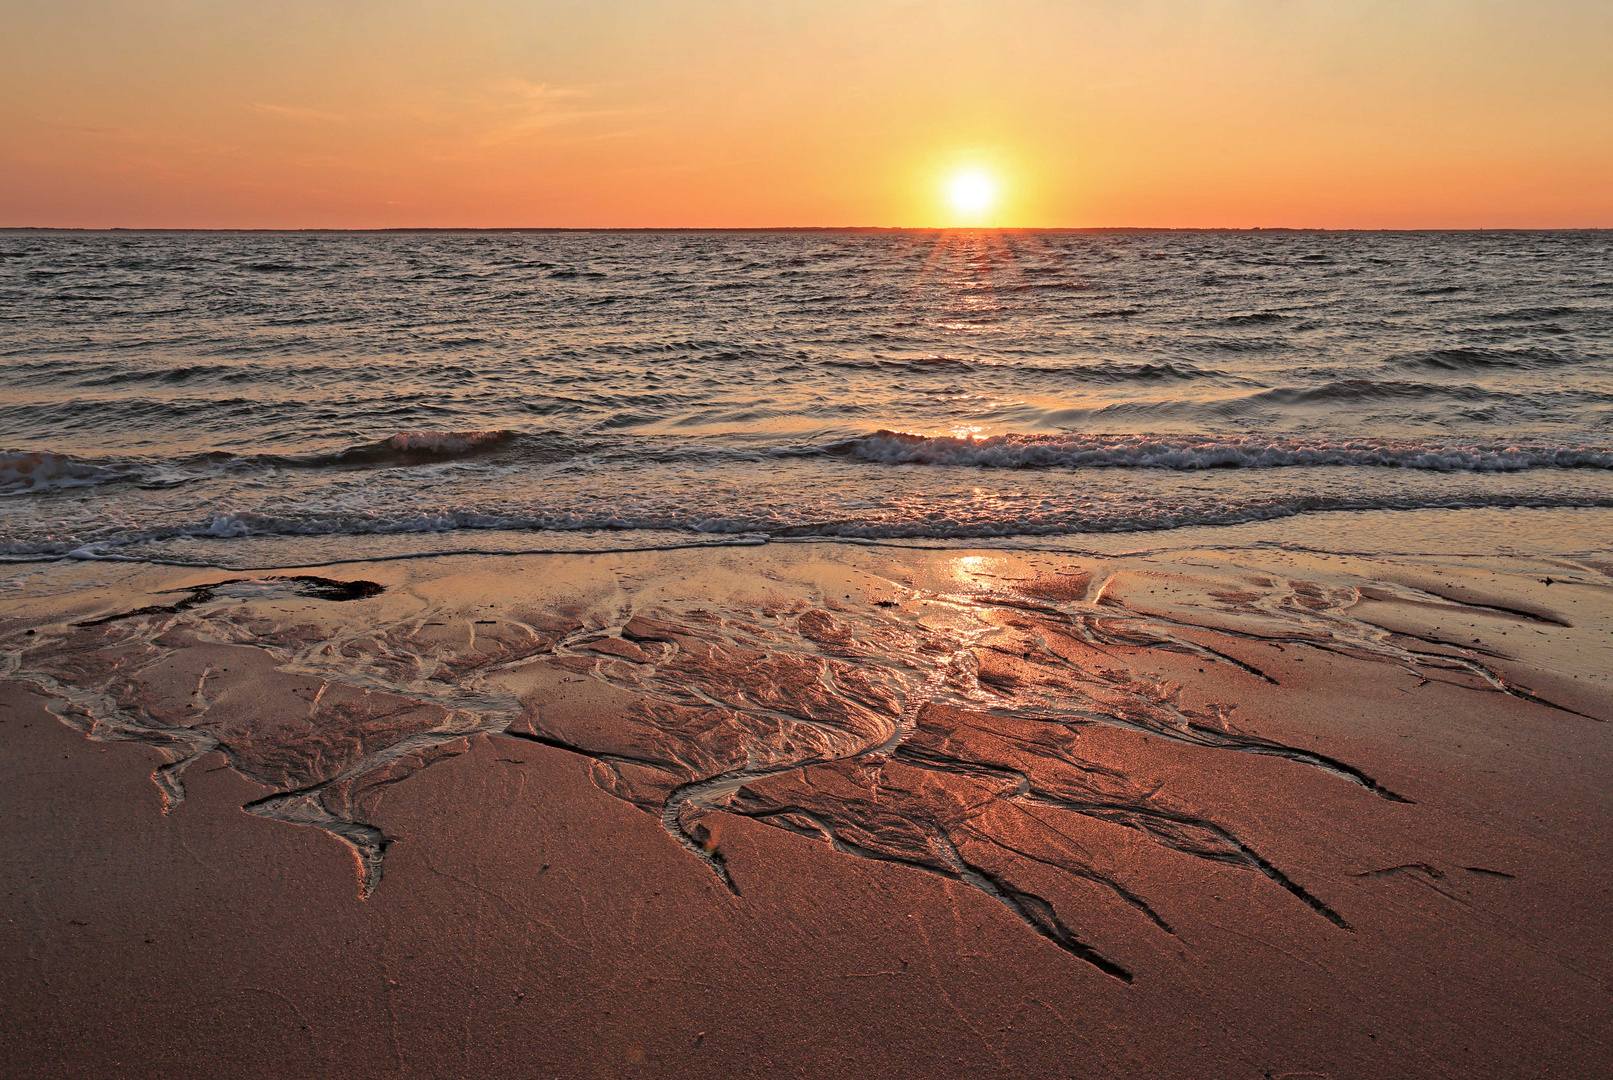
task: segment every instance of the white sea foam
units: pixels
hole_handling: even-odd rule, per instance
[[[97,465],[68,455],[45,452],[23,451],[0,451],[0,495],[34,492],[89,486],[128,476],[128,471],[115,466]]]

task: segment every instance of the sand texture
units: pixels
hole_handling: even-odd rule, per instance
[[[0,733],[4,739],[0,1074],[19,1077],[796,1077],[1598,1077],[1613,1071],[1613,562],[1535,557],[1325,555],[1277,548],[1084,557],[812,544],[662,553],[440,558],[266,573],[74,564],[19,568],[0,595]]]

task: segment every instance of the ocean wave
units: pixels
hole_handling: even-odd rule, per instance
[[[1613,448],[1539,444],[1472,444],[1379,440],[1311,440],[1256,437],[1209,438],[1119,435],[1002,435],[983,438],[931,437],[883,430],[870,435],[843,440],[820,449],[823,453],[887,465],[914,464],[1010,469],[1065,468],[1147,468],[1179,470],[1313,466],[1355,466],[1400,468],[1449,472],[1507,472],[1546,468],[1613,469]]]
[[[1456,510],[1500,508],[1613,508],[1613,496],[1465,492],[1445,495],[1337,495],[1271,496],[1233,503],[1211,500],[1195,505],[1160,502],[1012,515],[950,516],[934,513],[819,518],[734,512],[706,515],[651,511],[489,513],[473,509],[444,509],[426,513],[372,514],[333,510],[287,515],[246,512],[218,513],[187,524],[139,528],[90,540],[61,537],[0,542],[0,560],[15,561],[66,558],[116,558],[120,549],[179,541],[255,538],[318,538],[448,533],[470,530],[545,533],[592,533],[649,532],[677,534],[690,538],[742,538],[751,542],[774,540],[924,540],[946,542],[992,539],[1065,537],[1082,534],[1152,532],[1192,527],[1234,525],[1333,511]]]
[[[1404,362],[1406,366],[1427,367],[1453,371],[1498,368],[1527,370],[1576,363],[1576,357],[1550,348],[1537,346],[1518,348],[1486,348],[1472,347],[1435,349],[1409,357]]]
[[[129,478],[133,471],[130,467],[113,464],[96,464],[68,455],[45,452],[17,451],[0,451],[0,495],[93,486],[102,483]]]
[[[1474,385],[1448,385],[1399,380],[1382,380],[1363,378],[1337,380],[1313,386],[1278,386],[1253,395],[1250,400],[1266,404],[1287,405],[1320,405],[1335,406],[1359,403],[1401,402],[1433,402],[1441,400],[1475,401],[1510,397],[1509,393],[1497,391]]]
[[[1533,306],[1516,308],[1504,311],[1490,311],[1485,313],[1485,317],[1492,320],[1524,322],[1531,322],[1581,314],[1582,308],[1560,305],[1550,305],[1548,306]]]
[[[0,451],[0,496],[35,493],[121,482],[166,487],[210,476],[228,475],[271,468],[307,469],[382,468],[431,464],[484,456],[523,442],[529,458],[536,458],[546,445],[552,457],[569,453],[546,436],[519,436],[507,430],[401,432],[380,440],[335,451],[304,454],[235,454],[221,451],[191,455],[175,461],[122,459],[91,459],[46,451]]]
[[[439,462],[486,454],[511,445],[518,436],[507,429],[490,430],[401,432],[377,441],[350,447],[334,453],[279,457],[279,463],[312,467],[337,466],[360,466],[379,467]]]
[[[1152,469],[1182,471],[1308,467],[1390,468],[1451,473],[1503,473],[1550,469],[1613,470],[1613,446],[1534,442],[1494,443],[1258,436],[1220,437],[1159,434],[1008,434],[977,438],[922,435],[886,430],[860,435],[770,446],[759,440],[685,440],[674,436],[598,435],[584,439],[553,431],[525,432],[494,430],[400,432],[385,438],[329,451],[248,454],[214,451],[172,459],[84,458],[52,451],[0,451],[0,498],[123,483],[145,488],[166,488],[208,479],[244,481],[281,472],[314,473],[462,466],[480,476],[491,470],[520,472],[549,467],[745,466],[768,460],[812,459],[895,466],[916,465],[1016,470],[1067,469]],[[704,423],[749,421],[765,409],[705,418]]]

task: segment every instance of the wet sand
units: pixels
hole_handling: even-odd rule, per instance
[[[417,560],[253,574],[130,565],[27,567],[0,596],[5,814],[0,1070],[15,1076],[669,1076],[1356,1077],[1601,1076],[1613,1066],[1613,827],[1613,576],[1599,558],[1327,555],[1281,549],[1180,551],[1112,558],[811,545],[687,552]]]

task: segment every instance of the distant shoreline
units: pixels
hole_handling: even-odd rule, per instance
[[[1606,227],[1512,228],[1478,228],[1372,229],[1305,227],[1140,227],[1123,226],[1067,227],[815,226],[737,227],[584,227],[518,226],[502,227],[294,228],[78,227],[0,226],[0,233],[131,233],[240,235],[263,234],[629,234],[804,234],[967,233],[982,232],[1028,234],[1165,234],[1188,233],[1222,234],[1243,233],[1286,234],[1444,234],[1463,235],[1481,233],[1529,234],[1596,233],[1609,231]]]

